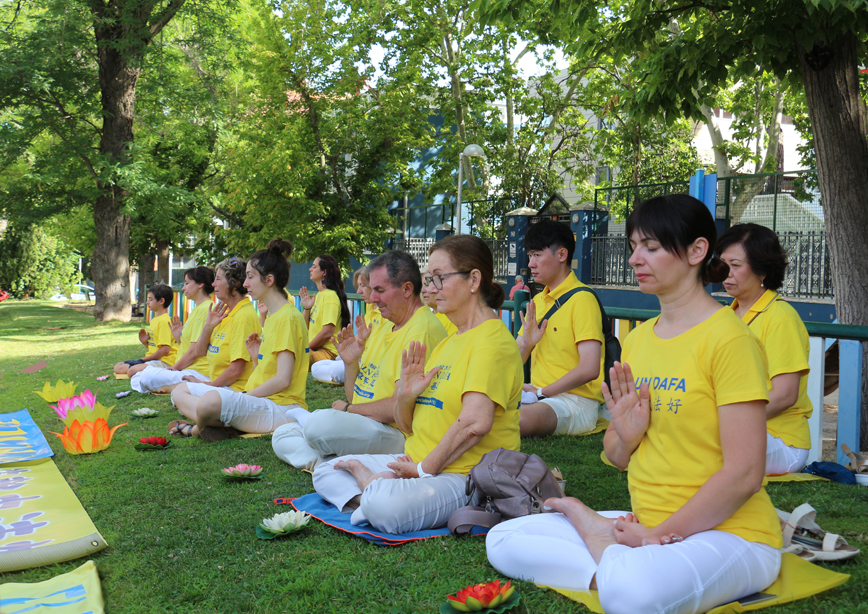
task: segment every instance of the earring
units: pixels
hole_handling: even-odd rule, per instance
[[[764,280],[765,279],[761,280],[761,287],[764,287]]]
[[[471,289],[471,293],[475,293],[476,291],[475,289]]]

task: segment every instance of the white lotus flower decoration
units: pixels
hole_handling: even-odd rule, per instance
[[[282,536],[301,529],[305,527],[311,518],[310,514],[298,511],[291,511],[280,514],[276,514],[270,518],[263,519],[262,523],[257,526],[257,534],[264,539],[271,539],[275,537]]]

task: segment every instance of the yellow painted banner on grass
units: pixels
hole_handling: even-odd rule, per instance
[[[105,611],[99,578],[93,561],[89,561],[70,573],[64,574],[43,582],[31,584],[19,583],[8,583],[0,586],[0,610],[5,614],[36,614],[40,613],[63,614],[101,614]]]
[[[0,572],[12,571],[80,558],[103,549],[108,546],[52,460],[35,463],[0,465]]]

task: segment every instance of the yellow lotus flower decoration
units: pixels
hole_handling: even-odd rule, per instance
[[[68,428],[75,420],[82,424],[86,422],[94,422],[100,419],[107,421],[111,412],[115,406],[112,406],[107,408],[98,402],[95,402],[93,407],[81,406],[68,411],[65,419],[62,420]]]
[[[59,399],[71,397],[75,394],[76,385],[72,381],[64,382],[62,380],[58,380],[56,386],[52,387],[50,383],[46,382],[41,392],[39,391],[34,391],[34,393],[40,396],[47,402],[52,403],[56,403]]]
[[[99,452],[108,447],[116,430],[127,423],[120,424],[110,429],[105,419],[99,417],[95,422],[87,421],[80,423],[76,420],[72,422],[71,426],[65,427],[63,434],[48,431],[58,436],[61,440],[66,451],[70,454],[83,454]]]

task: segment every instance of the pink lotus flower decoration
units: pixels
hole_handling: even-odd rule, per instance
[[[224,478],[232,480],[257,479],[261,479],[262,467],[258,465],[240,464],[232,467],[225,468],[221,470],[223,474]]]
[[[93,409],[96,402],[96,397],[89,389],[78,395],[67,398],[59,398],[57,406],[50,405],[57,413],[61,420],[66,420],[68,412],[78,407]]]

